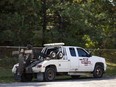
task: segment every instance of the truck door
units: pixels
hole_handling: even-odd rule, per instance
[[[91,58],[89,57],[91,57],[89,53],[85,50],[81,48],[76,48],[78,56],[78,61],[79,59],[78,64],[79,64],[78,67],[78,71],[91,71],[92,67],[92,65]]]
[[[77,71],[78,69],[78,60],[75,47],[70,47],[66,50],[69,50],[67,51],[68,53],[67,56],[68,54],[68,59],[70,62],[70,71]]]

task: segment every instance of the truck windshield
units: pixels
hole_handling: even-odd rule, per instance
[[[77,50],[79,57],[89,57],[89,54],[84,50],[80,48],[77,48]]]

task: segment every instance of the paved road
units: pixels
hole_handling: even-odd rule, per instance
[[[74,79],[69,80],[65,80],[59,81],[61,80],[57,81],[59,80],[52,82],[37,82],[37,81],[25,83],[18,82],[12,83],[2,83],[1,82],[0,87],[116,87],[116,77],[107,78],[109,77],[105,78],[98,79],[90,78],[82,78],[74,80]]]

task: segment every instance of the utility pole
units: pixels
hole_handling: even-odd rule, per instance
[[[45,43],[45,36],[46,24],[46,0],[41,0],[42,2],[42,47]]]

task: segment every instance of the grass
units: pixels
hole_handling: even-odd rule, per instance
[[[10,82],[14,82],[13,75],[10,68],[9,69],[7,68],[0,67],[0,83],[5,83],[3,82],[7,83]]]
[[[18,61],[16,60],[18,59],[14,58],[4,57],[6,58],[1,58],[0,61],[0,83],[8,82],[6,83],[10,82],[14,82],[15,81],[13,77],[12,70],[11,72],[13,65]]]
[[[107,68],[106,75],[109,76],[116,76],[116,63],[107,62]]]

